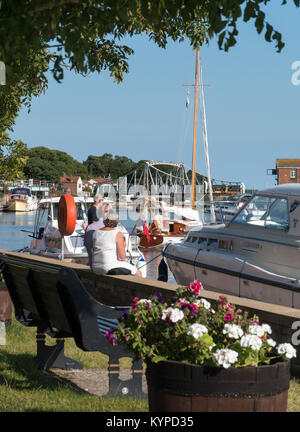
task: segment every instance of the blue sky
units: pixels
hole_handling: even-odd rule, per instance
[[[188,42],[180,43],[170,42],[165,50],[148,41],[146,37],[136,37],[126,41],[136,52],[129,60],[130,70],[122,84],[114,83],[108,72],[92,75],[87,78],[68,72],[62,84],[57,84],[51,77],[47,93],[33,101],[31,112],[22,111],[17,119],[13,137],[24,141],[29,147],[44,146],[66,152],[79,161],[83,161],[90,155],[101,155],[105,152],[127,156],[135,161],[142,159],[161,161],[184,162],[191,167],[192,161],[193,131],[193,89],[190,90],[190,105],[187,111],[185,105],[187,88],[182,85],[194,82],[195,54]],[[277,53],[274,44],[267,43],[262,35],[257,35],[253,24],[239,23],[238,44],[226,53],[219,50],[215,39],[201,49],[203,69],[203,82],[211,85],[205,88],[205,96],[211,175],[216,179],[245,182],[247,188],[263,189],[275,184],[275,177],[267,175],[267,169],[275,167],[276,158],[300,158],[300,85],[292,85],[292,63],[300,60],[300,9],[295,7],[291,1],[285,6],[274,0],[266,9],[269,21],[281,32],[286,45],[281,53]],[[196,169],[206,174],[201,125],[199,118]]]

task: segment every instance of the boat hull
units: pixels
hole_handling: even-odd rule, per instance
[[[6,211],[13,212],[27,212],[29,211],[29,207],[26,201],[19,201],[13,200],[15,201],[9,201],[7,206]]]
[[[175,247],[170,244],[163,253],[166,259],[168,265],[177,283],[181,285],[187,285],[193,280],[198,280],[203,284],[204,289],[216,292],[225,295],[232,295],[256,300],[273,304],[296,308],[300,308],[300,278],[287,276],[282,274],[275,273],[268,268],[237,256],[222,254],[211,251],[202,251],[203,253],[196,248],[188,248],[183,244]]]
[[[137,234],[140,239],[140,243],[138,247],[146,249],[157,248],[161,248],[165,247],[168,243],[179,243],[183,241],[184,237],[183,235],[172,235],[156,234],[150,235],[150,241],[148,241],[146,234],[142,233]]]

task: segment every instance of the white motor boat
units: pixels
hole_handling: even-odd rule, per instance
[[[177,283],[186,285],[196,279],[202,282],[205,289],[223,293],[296,308],[300,307],[300,184],[288,184],[277,186],[255,193],[244,206],[240,209],[229,223],[204,225],[189,232],[181,244],[168,244],[162,253],[165,257]]]
[[[84,242],[84,233],[83,224],[87,222],[87,209],[93,202],[93,198],[75,197],[74,198],[77,209],[77,217],[75,229],[72,235],[62,237],[58,228],[58,212],[60,197],[54,197],[52,198],[45,198],[40,201],[35,220],[34,231],[32,237],[34,238],[31,242],[30,246],[23,249],[24,252],[28,252],[32,254],[51,258],[68,260],[79,263],[88,264],[88,254]],[[126,249],[127,261],[139,267],[139,262],[144,260],[144,254],[138,249],[139,243],[137,236],[130,236],[128,232],[122,224],[118,224],[118,228],[124,236],[126,241]],[[146,275],[146,265],[141,270],[144,276]]]
[[[26,212],[33,211],[37,210],[38,205],[38,201],[36,197],[31,194],[30,188],[24,187],[18,187],[13,189],[10,196],[5,210],[11,212]]]
[[[216,217],[217,221],[228,222],[232,220],[232,219],[242,206],[248,201],[251,196],[251,194],[242,193],[244,194],[239,194],[233,195],[227,200],[218,201],[210,202],[206,203],[205,201],[201,201],[196,203],[200,212],[202,208],[204,213],[210,213],[211,205],[213,204],[216,210]]]

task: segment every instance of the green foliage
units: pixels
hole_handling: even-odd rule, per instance
[[[269,364],[272,359],[289,359],[296,355],[295,349],[289,344],[279,344],[275,350],[276,342],[271,339],[270,335],[272,331],[268,324],[260,324],[257,315],[249,318],[247,313],[235,308],[225,297],[220,296],[215,311],[208,301],[200,297],[202,286],[198,281],[193,281],[189,286],[178,288],[171,304],[164,302],[160,293],[155,293],[148,299],[135,298],[130,309],[120,317],[119,324],[116,329],[111,329],[107,334],[108,341],[114,345],[119,344],[124,344],[130,352],[134,353],[136,359],[157,362],[164,360],[172,360],[207,366],[235,367],[258,366],[264,364]]]
[[[133,0],[89,0],[84,2],[77,0],[44,1],[40,0],[3,0],[0,4],[0,38],[3,42],[0,47],[0,59],[7,65],[7,87],[0,90],[0,107],[7,107],[6,113],[1,114],[2,118],[9,113],[9,124],[23,102],[30,103],[30,97],[40,95],[48,85],[48,69],[59,83],[63,80],[64,70],[68,68],[78,73],[85,75],[91,72],[100,72],[107,69],[116,82],[122,81],[129,69],[128,58],[134,51],[122,42],[124,37],[145,34],[159,46],[165,48],[169,38],[175,41],[189,40],[193,48],[201,46],[217,35],[220,49],[227,50],[235,44],[238,33],[237,24],[242,18],[245,22],[253,21],[258,33],[265,31],[265,39],[270,42],[274,41],[279,52],[284,46],[281,35],[266,19],[262,6],[268,4],[271,0],[206,0],[202,1],[190,0],[155,0],[151,1]],[[299,7],[299,0],[294,0],[295,7]]]
[[[65,174],[67,175],[80,176],[85,180],[88,176],[87,171],[84,165],[74,159],[66,153],[61,151],[48,149],[48,148],[39,146],[28,150],[28,159],[25,167],[24,168],[24,172],[27,178],[36,178],[40,180],[44,180],[55,183],[59,183],[59,178]]]
[[[28,158],[27,153],[27,148],[25,144],[20,140],[16,141],[12,141],[9,137],[8,133],[0,130],[0,176],[5,180],[13,180],[21,178],[24,176],[23,169],[26,163]]]
[[[114,158],[112,154],[106,153],[101,156],[95,156],[89,155],[87,159],[83,164],[86,168],[88,172],[90,177],[102,177],[107,178],[110,174],[111,178],[117,178],[120,176],[126,175],[136,167],[136,163],[127,157],[121,156],[116,155]]]

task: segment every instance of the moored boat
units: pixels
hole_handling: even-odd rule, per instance
[[[190,212],[189,216],[196,219],[190,219],[184,216],[182,212],[185,209],[178,206],[170,206],[163,202],[160,202],[150,197],[149,197],[138,220],[144,217],[147,221],[149,213],[152,219],[148,224],[144,219],[143,224],[143,228],[137,228],[136,234],[140,240],[140,247],[148,249],[155,248],[161,248],[170,243],[175,243],[182,242],[189,230],[203,223],[199,221],[197,210],[193,210],[192,216]],[[171,219],[171,213],[175,217]]]
[[[5,211],[16,212],[24,212],[33,211],[37,209],[38,203],[36,197],[32,196],[30,188],[23,187],[19,187],[13,189],[9,198],[7,204],[4,209]]]
[[[87,209],[93,202],[93,198],[74,197],[77,211],[76,225],[74,231],[71,235],[62,237],[59,230],[58,221],[58,214],[60,197],[44,198],[40,201],[38,210],[35,218],[34,231],[32,235],[33,239],[29,247],[24,248],[23,251],[36,255],[57,259],[63,259],[84,264],[88,264],[88,254],[84,242],[84,236],[85,232],[83,226],[87,221]],[[122,233],[126,242],[126,252],[127,260],[137,266],[140,260],[144,260],[144,256],[138,247],[138,241],[133,236],[131,237],[123,225],[119,223],[118,228]],[[143,274],[145,277],[146,267],[143,267]]]
[[[300,184],[287,184],[276,186],[256,193],[249,199],[228,224],[218,224],[204,225],[199,228],[191,230],[181,244],[173,245],[167,245],[163,253],[177,283],[182,284],[188,284],[190,280],[199,279],[206,289],[218,292],[296,308],[300,308]]]

